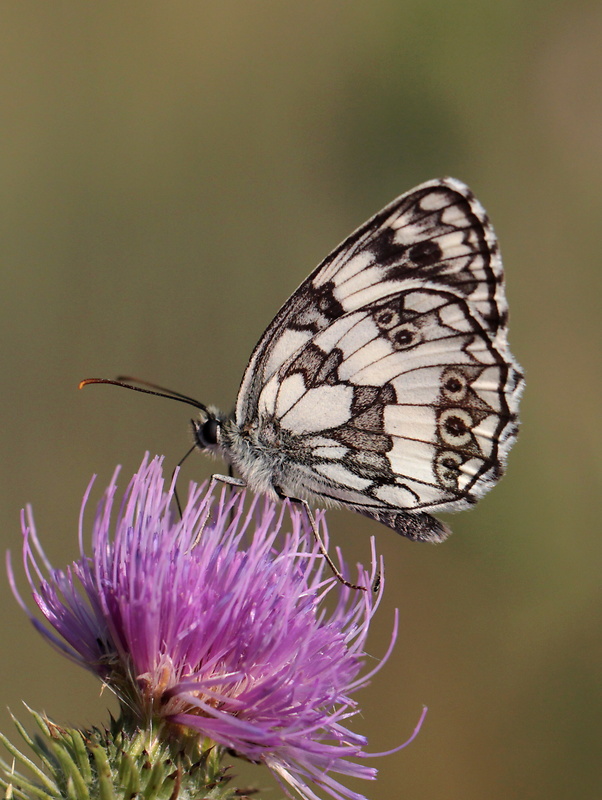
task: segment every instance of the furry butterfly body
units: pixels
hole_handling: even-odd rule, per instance
[[[507,343],[507,311],[502,266],[497,240],[484,210],[465,184],[450,178],[427,182],[394,200],[352,234],[321,263],[284,304],[255,347],[241,383],[234,414],[230,417],[209,406],[193,424],[196,445],[226,460],[254,492],[352,508],[415,540],[440,541],[450,532],[430,512],[459,510],[474,504],[503,474],[506,457],[516,437],[518,405],[524,381]]]

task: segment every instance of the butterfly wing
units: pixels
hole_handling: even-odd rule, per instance
[[[516,388],[520,383],[520,374],[504,353],[499,352],[464,300],[445,290],[425,288],[398,292],[340,317],[303,347],[272,376],[260,394],[258,413],[272,442],[277,440],[285,461],[280,484],[285,494],[317,497],[349,505],[414,538],[440,538],[443,534],[422,512],[437,510],[458,510],[475,502],[501,477],[507,451],[516,434]],[[419,528],[417,519],[399,511],[421,514]]]
[[[516,432],[516,413],[523,379],[509,351],[506,338],[507,307],[504,293],[502,268],[495,235],[480,204],[463,184],[452,179],[428,182],[394,201],[350,236],[310,276],[283,306],[255,349],[240,388],[235,419],[240,427],[256,426],[259,436],[279,450],[278,486],[285,494],[318,498],[348,505],[413,538],[441,539],[448,531],[425,511],[454,510],[473,503],[499,478]]]
[[[467,186],[454,179],[446,178],[425,183],[396,199],[354,232],[327,257],[288,299],[266,330],[255,348],[243,377],[236,406],[236,419],[241,426],[255,418],[259,393],[267,381],[288,358],[314,335],[345,313],[408,286],[420,286],[427,282],[442,282],[467,299],[483,319],[493,338],[500,331],[505,342],[507,307],[503,287],[503,271],[496,238],[484,210]]]

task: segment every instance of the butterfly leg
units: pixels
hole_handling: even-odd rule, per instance
[[[233,477],[232,475],[213,474],[211,478],[211,484],[210,489],[214,487],[212,486],[217,483],[223,483],[227,485],[243,488],[247,486],[246,482],[242,479]]]
[[[239,488],[246,488],[246,483],[244,480],[229,476],[218,474],[212,474],[207,492],[207,496],[210,496],[216,484],[221,483]],[[207,512],[193,543],[191,544],[190,548],[191,550],[199,544],[203,532],[210,515],[210,509],[208,506]]]
[[[331,558],[319,532],[314,515],[307,501],[297,498],[288,497],[277,490],[281,499],[287,499],[292,503],[303,506],[304,508],[315,539],[321,554],[326,561],[337,580],[349,588],[356,590],[367,591],[366,587],[352,583],[346,579],[344,577]]]
[[[232,487],[243,488],[247,486],[246,482],[242,479],[236,478],[232,475],[232,468],[229,464],[229,471],[227,476],[219,474],[213,474],[211,479],[210,492],[214,485],[219,482]],[[234,522],[234,509],[232,508],[230,512],[230,522]]]
[[[303,506],[304,508],[315,539],[319,549],[337,580],[349,588],[356,590],[366,591],[366,587],[355,584],[345,579],[341,572],[334,563],[327,550],[320,535],[313,513],[307,501],[297,498],[292,498],[285,495],[277,489],[276,490],[281,499],[289,499],[291,503]],[[247,485],[244,480],[228,475],[215,474],[211,476],[211,481],[208,492],[210,493],[214,485],[219,482],[228,485],[236,487],[243,488]],[[204,523],[201,530],[197,536],[193,546],[197,545],[204,527]]]
[[[172,473],[171,478],[172,483],[177,471],[192,452],[197,448],[194,444],[180,460],[176,465]],[[178,512],[181,521],[183,515],[182,512],[182,508],[177,488],[174,484],[174,497]],[[128,380],[125,377],[124,380]]]

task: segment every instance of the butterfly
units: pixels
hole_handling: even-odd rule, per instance
[[[453,178],[428,181],[393,201],[354,232],[324,260],[283,305],[256,345],[243,377],[233,415],[228,416],[209,406],[192,425],[197,447],[226,459],[253,492],[350,508],[414,540],[441,541],[450,530],[429,512],[460,510],[475,504],[503,475],[507,455],[517,435],[517,411],[524,383],[521,369],[510,352],[507,340],[507,307],[499,245],[485,211],[466,185]]]
[[[454,511],[470,507],[500,479],[517,432],[517,415],[524,379],[507,343],[508,310],[498,242],[484,209],[466,185],[454,178],[428,181],[394,200],[349,236],[310,275],[283,305],[256,345],[242,379],[233,415],[195,402],[201,413],[192,425],[196,447],[224,459],[242,478],[221,478],[274,498],[293,498],[303,503],[310,514],[309,503],[346,507],[375,520],[413,540],[439,542],[451,531],[430,512]]]

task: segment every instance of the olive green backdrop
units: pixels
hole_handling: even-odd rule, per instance
[[[75,533],[81,495],[93,472],[105,486],[117,462],[131,473],[147,448],[175,464],[189,444],[188,409],[105,386],[76,391],[80,378],[135,374],[229,409],[251,349],[280,304],[332,247],[393,197],[426,179],[451,174],[469,183],[492,217],[503,248],[511,309],[511,344],[528,377],[520,435],[503,482],[476,510],[449,519],[456,533],[441,547],[417,546],[350,512],[329,513],[331,534],[350,560],[369,558],[369,534],[375,534],[386,560],[387,590],[370,645],[375,656],[385,650],[395,606],[402,616],[398,645],[387,666],[362,695],[364,710],[354,727],[368,733],[372,751],[387,750],[407,737],[425,703],[430,713],[415,744],[379,762],[380,782],[355,786],[371,798],[544,800],[602,797],[602,538],[600,526],[600,226],[602,215],[602,4],[582,1],[419,0],[87,2],[11,0],[0,4],[0,235],[1,492],[2,544],[19,553],[19,508],[32,501],[41,537],[54,563],[61,565],[76,554]],[[21,699],[66,724],[102,723],[112,702],[95,681],[53,652],[27,623],[2,579],[2,731],[11,732],[6,706],[19,713]],[[186,479],[208,476],[212,465],[197,454],[186,463]],[[246,766],[245,782],[273,786],[265,770]]]

